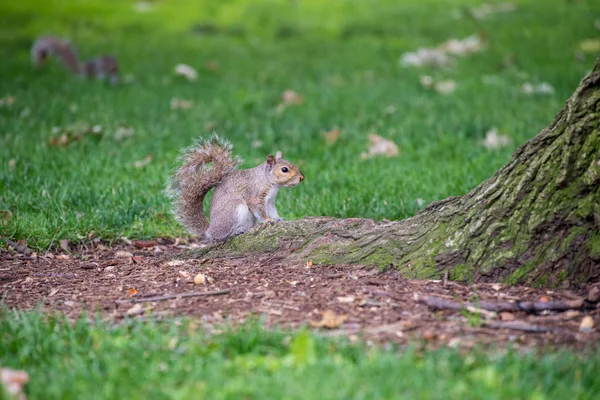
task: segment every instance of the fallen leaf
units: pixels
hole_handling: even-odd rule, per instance
[[[495,127],[486,132],[486,136],[483,142],[484,147],[489,150],[493,150],[501,148],[508,146],[511,142],[511,138],[506,134],[500,135],[497,128]]]
[[[143,261],[143,257],[139,256],[136,256],[132,257],[133,262],[137,264],[141,264]]]
[[[197,80],[198,76],[198,74],[196,70],[192,67],[186,64],[180,64],[176,65],[175,70],[176,75],[184,77],[191,81],[193,81]]]
[[[313,266],[313,262],[312,259],[309,259],[307,262],[307,268],[309,268]]]
[[[133,137],[135,132],[133,128],[124,125],[120,125],[116,130],[113,136],[115,140],[119,141],[124,139],[127,138]]]
[[[596,53],[600,52],[600,39],[595,38],[592,38],[583,40],[579,43],[579,48],[582,52],[587,53]]]
[[[450,65],[453,61],[453,56],[462,56],[482,51],[483,45],[481,38],[477,35],[472,35],[463,39],[450,39],[442,43],[435,48],[420,48],[413,52],[407,52],[402,54],[399,63],[403,66],[408,67],[441,66]]]
[[[125,251],[119,251],[115,252],[115,254],[116,257],[124,258],[129,257],[133,257],[133,254],[129,252]]]
[[[68,252],[70,252],[70,249],[69,240],[60,240],[59,242],[60,248]]]
[[[198,273],[194,278],[194,283],[197,284],[201,284],[203,285],[207,283],[207,278],[204,274],[200,273]]]
[[[423,339],[430,341],[431,340],[435,339],[436,335],[432,330],[428,329],[427,329],[423,331],[422,334]]]
[[[407,67],[440,66],[448,65],[452,62],[452,58],[447,55],[444,51],[438,49],[428,48],[422,48],[412,52],[406,52],[401,55],[399,62],[402,66]]]
[[[502,321],[511,321],[515,320],[515,315],[509,312],[501,312],[500,311],[499,316]]]
[[[208,70],[212,71],[216,71],[219,67],[219,62],[215,60],[211,60],[205,63],[205,68]]]
[[[337,315],[333,310],[327,310],[322,313],[322,319],[319,321],[310,320],[309,322],[311,326],[316,327],[324,327],[330,329],[336,328],[342,325],[345,320],[347,319],[347,315]]]
[[[549,302],[550,300],[549,296],[543,295],[539,297],[539,301],[542,302]]]
[[[397,145],[392,141],[375,134],[369,134],[369,144],[368,153],[362,153],[361,156],[362,159],[369,159],[378,156],[394,157],[399,155],[399,151]]]
[[[128,291],[128,295],[131,296],[133,296],[137,294],[137,290],[134,288],[130,288]]]
[[[13,216],[13,213],[9,210],[0,210],[0,220],[2,221],[2,225],[6,225],[9,223]]]
[[[59,290],[59,288],[55,288],[53,289],[52,289],[48,295],[50,297],[56,294]]]
[[[590,288],[588,292],[587,299],[589,302],[596,303],[600,298],[600,285],[595,285]]]
[[[337,300],[341,303],[353,303],[357,297],[349,295],[351,296],[343,296],[337,297]]]
[[[7,106],[12,106],[15,102],[16,100],[14,96],[5,96],[1,98],[0,99],[0,107]]]
[[[497,291],[501,290],[502,286],[501,284],[496,283],[491,285],[492,289],[495,289],[493,290]]]
[[[181,109],[182,110],[187,110],[193,107],[193,103],[190,101],[177,98],[172,98],[170,102],[170,108],[173,110]]]
[[[129,309],[124,313],[129,316],[140,314],[144,312],[144,309],[141,303],[136,303]]]
[[[546,95],[554,93],[554,89],[548,82],[543,82],[539,84],[534,84],[529,82],[525,82],[522,86],[521,90],[523,94],[530,95],[539,94]]]
[[[156,240],[136,240],[131,242],[133,243],[132,244],[137,247],[140,248],[150,248],[155,246],[159,244],[158,243]]]
[[[110,272],[115,271],[117,267],[115,266],[108,266],[104,268],[104,272]]]
[[[461,40],[459,39],[450,39],[443,43],[439,48],[444,51],[450,54],[455,55],[465,55],[478,52],[482,49],[482,41],[478,35],[472,35]]]
[[[439,93],[445,95],[453,93],[456,89],[456,82],[452,80],[443,80],[445,81],[440,81],[435,83],[434,85],[434,89]]]
[[[29,377],[28,373],[22,370],[15,370],[7,368],[0,368],[0,385],[4,389],[0,388],[0,392],[5,391],[12,398],[22,400],[26,399],[25,393],[23,391],[23,386],[29,381]]]
[[[426,88],[432,88],[434,83],[434,81],[432,77],[427,75],[423,75],[419,77],[419,80],[422,86]]]
[[[582,320],[580,324],[579,330],[583,332],[590,332],[593,330],[594,324],[595,324],[593,319],[591,316],[587,315]]]
[[[186,280],[192,280],[191,275],[188,271],[182,270],[178,271],[178,272],[181,277]]]
[[[287,89],[289,90],[285,90],[282,94],[282,97],[283,105],[287,106],[292,105],[301,105],[304,101],[304,97],[293,90]]]
[[[477,7],[470,8],[469,10],[473,16],[475,18],[479,20],[483,19],[495,14],[502,13],[507,13],[516,10],[517,6],[511,3],[506,2],[504,3],[485,3]]]
[[[172,267],[181,266],[185,264],[186,262],[183,260],[173,260],[166,263],[166,266]]]
[[[299,282],[297,281],[291,281],[289,282],[292,287],[296,287]]]
[[[340,129],[336,128],[335,128],[331,130],[323,133],[323,136],[326,144],[330,145],[335,144],[338,140],[341,133]]]
[[[568,310],[564,313],[564,317],[567,319],[571,319],[579,316],[580,314],[581,313],[577,310]]]
[[[142,168],[146,166],[152,161],[154,155],[150,154],[148,155],[142,159],[134,162],[134,167],[137,168]]]
[[[16,160],[14,159],[10,159],[8,163],[8,164],[10,171],[14,171],[14,170],[16,166]]]

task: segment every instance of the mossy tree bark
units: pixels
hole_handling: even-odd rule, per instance
[[[320,217],[259,226],[250,232],[234,238],[225,244],[198,250],[201,255],[211,257],[234,256],[267,253],[294,262],[304,262],[310,259],[315,263],[332,264],[350,263],[385,267],[392,265],[409,277],[422,278],[440,278],[447,273],[450,279],[469,281],[500,281],[555,286],[564,281],[581,282],[600,279],[600,57],[592,72],[586,76],[549,127],[517,149],[509,163],[466,195],[433,203],[413,217],[402,221],[385,221],[377,223],[364,219],[339,219]]]

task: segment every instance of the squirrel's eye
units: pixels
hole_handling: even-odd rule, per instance
[[[282,167],[281,170],[284,174],[285,173],[289,172],[288,168],[286,167]]]

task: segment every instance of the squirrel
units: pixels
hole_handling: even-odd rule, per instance
[[[101,80],[108,78],[109,82],[114,85],[119,82],[119,69],[117,59],[113,56],[107,55],[103,55],[86,61],[80,62],[76,51],[74,47],[68,40],[53,36],[40,36],[35,41],[32,47],[31,52],[32,63],[36,67],[40,67],[45,64],[50,56],[58,58],[70,72],[88,78],[95,78]]]
[[[282,152],[278,151],[275,156],[268,155],[265,162],[253,168],[242,170],[237,168],[242,161],[240,157],[232,157],[232,143],[214,134],[206,139],[200,139],[190,148],[184,149],[178,161],[182,164],[173,174],[168,183],[166,192],[173,200],[173,209],[177,220],[192,233],[202,238],[202,242],[209,244],[223,242],[233,236],[241,234],[249,230],[258,222],[282,221],[275,207],[275,198],[280,187],[292,187],[303,181],[304,177],[298,167],[283,158]],[[211,202],[209,223],[204,213],[203,200],[211,188],[215,188]]]

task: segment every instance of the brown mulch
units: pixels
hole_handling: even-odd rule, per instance
[[[261,316],[268,326],[277,325],[287,327],[312,326],[328,335],[346,335],[352,340],[363,338],[369,341],[420,344],[435,347],[442,345],[465,348],[481,345],[502,347],[506,344],[519,348],[543,347],[583,349],[596,346],[600,338],[600,311],[597,300],[588,301],[588,287],[578,291],[538,289],[520,286],[509,287],[498,284],[465,284],[432,280],[407,280],[394,270],[385,272],[348,265],[324,266],[305,263],[295,265],[285,264],[267,256],[232,259],[204,260],[190,259],[172,260],[191,246],[162,240],[135,242],[110,248],[98,243],[91,246],[39,254],[4,250],[0,254],[0,284],[4,303],[10,307],[30,309],[40,306],[45,310],[59,311],[74,319],[83,311],[100,312],[106,320],[118,322],[126,318],[146,318],[148,310],[157,318],[173,316],[193,316],[208,325],[242,322],[252,316]],[[569,304],[572,309],[526,311],[518,310],[495,312],[480,309],[488,302],[501,304],[525,302],[552,304]],[[434,307],[436,303],[455,305],[470,302],[469,310],[441,310]],[[189,296],[172,298],[174,294]]]

